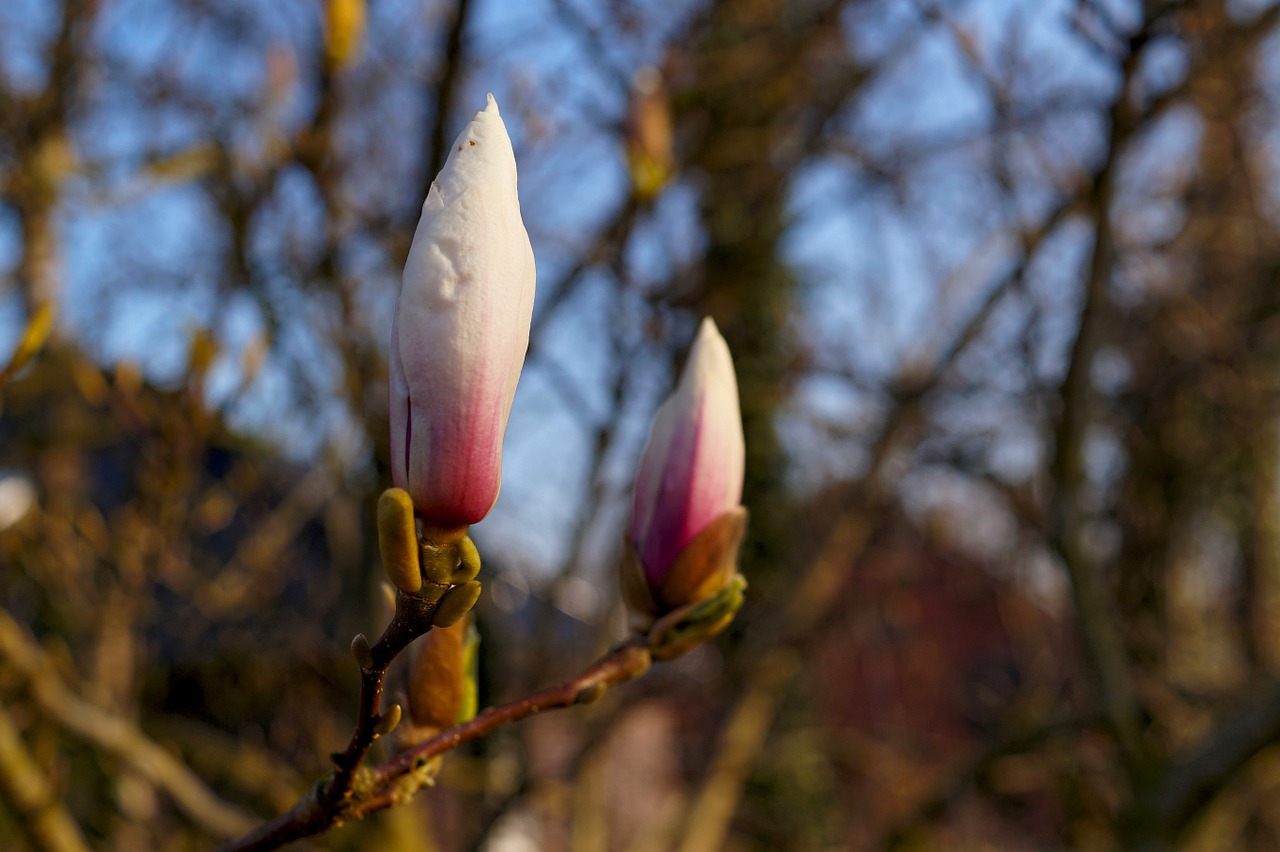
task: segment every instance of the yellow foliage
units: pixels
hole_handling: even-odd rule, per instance
[[[28,324],[9,362],[0,372],[0,387],[4,384],[36,354],[43,348],[52,330],[54,317],[54,310],[51,303],[46,302],[38,307]]]
[[[674,177],[675,171],[670,160],[657,160],[651,157],[637,145],[628,145],[628,168],[633,186],[633,191],[637,199],[644,202],[651,201],[659,195],[667,183]]]
[[[196,330],[192,335],[189,357],[190,370],[192,374],[202,375],[207,372],[218,352],[218,344],[211,331],[202,328]]]

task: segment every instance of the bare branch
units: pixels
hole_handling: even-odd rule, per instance
[[[221,852],[259,852],[279,848],[287,843],[324,832],[348,819],[358,819],[408,800],[421,785],[413,780],[403,785],[402,780],[427,767],[432,758],[491,733],[495,729],[543,711],[597,700],[608,686],[634,679],[647,671],[650,661],[647,645],[643,641],[623,644],[571,681],[508,704],[486,710],[467,723],[438,734],[381,765],[361,772],[359,793],[353,793],[354,770],[369,747],[359,728],[346,752],[333,756],[339,769],[332,780],[318,784],[294,808],[245,837],[223,847]],[[394,641],[380,641],[373,649],[376,666],[385,673],[386,654],[394,647]],[[367,705],[376,706],[377,698],[372,687],[362,691],[362,718]],[[380,677],[375,691],[381,691]]]
[[[51,783],[23,744],[13,720],[5,708],[0,707],[0,792],[5,802],[14,812],[20,825],[35,848],[43,852],[88,852],[88,846],[78,827],[57,799]]]
[[[233,837],[248,830],[256,821],[253,816],[221,799],[180,761],[150,739],[135,725],[88,703],[71,692],[57,676],[55,666],[6,611],[0,610],[0,660],[19,673],[29,684],[32,696],[48,716],[79,737],[126,762],[144,778],[168,795],[187,817],[209,834],[218,837]]]
[[[441,59],[443,66],[433,94],[433,102],[435,119],[424,161],[427,165],[422,191],[418,197],[425,198],[435,177],[443,166],[447,153],[447,128],[462,69],[465,64],[463,37],[468,21],[470,0],[456,0]]]
[[[1261,750],[1280,740],[1280,681],[1272,679],[1256,686],[1220,723],[1193,755],[1168,769],[1159,790],[1157,807],[1161,817],[1177,831],[1187,827],[1224,783]]]
[[[1049,473],[1055,485],[1049,512],[1052,544],[1064,562],[1071,585],[1081,634],[1104,710],[1131,765],[1138,760],[1137,703],[1129,677],[1123,649],[1099,574],[1085,541],[1085,491],[1084,443],[1092,411],[1092,366],[1101,338],[1101,325],[1106,312],[1114,253],[1110,215],[1115,183],[1115,171],[1123,145],[1134,129],[1125,103],[1129,85],[1138,68],[1139,56],[1135,51],[1125,60],[1120,89],[1109,115],[1110,135],[1107,156],[1097,177],[1091,201],[1095,218],[1095,230],[1077,333],[1059,391],[1060,409]]]

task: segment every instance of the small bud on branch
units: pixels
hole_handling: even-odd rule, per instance
[[[650,637],[654,659],[671,659],[725,628],[741,604],[745,582],[737,572],[738,550],[746,529],[747,511],[740,505],[745,459],[745,452],[736,381],[731,356],[712,319],[704,319],[676,390],[659,409],[637,473],[632,513],[622,565],[622,591],[637,620],[636,627]]]

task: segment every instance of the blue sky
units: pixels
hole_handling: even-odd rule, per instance
[[[858,439],[873,424],[881,400],[840,374],[881,382],[937,350],[1019,254],[1008,232],[1016,221],[1034,221],[1052,206],[1062,183],[1087,170],[1101,147],[1100,109],[1115,92],[1114,73],[1072,33],[1069,0],[980,0],[955,7],[954,19],[988,68],[1011,68],[1013,110],[1036,117],[1025,132],[992,138],[995,108],[982,76],[947,26],[920,27],[913,3],[882,0],[844,18],[845,34],[861,57],[893,56],[830,130],[832,149],[810,160],[793,184],[783,256],[800,278],[795,326],[823,369],[801,383],[779,423],[796,460],[795,486],[810,487],[859,467]],[[108,5],[96,40],[110,70],[94,80],[92,109],[76,121],[75,146],[88,175],[69,182],[58,217],[66,251],[62,327],[107,360],[134,359],[161,385],[182,375],[193,332],[214,321],[222,348],[208,390],[240,428],[276,441],[299,462],[336,449],[358,467],[369,451],[343,406],[322,396],[338,379],[338,361],[313,330],[335,321],[330,298],[299,290],[290,265],[314,254],[320,220],[315,186],[305,173],[286,174],[253,231],[251,256],[262,272],[262,296],[227,295],[218,263],[228,241],[216,226],[215,199],[197,182],[137,177],[147,157],[172,156],[212,133],[232,140],[242,168],[252,171],[262,137],[299,127],[315,106],[308,63],[295,63],[296,81],[273,89],[268,83],[296,55],[309,55],[322,36],[314,2],[225,3],[226,22],[194,26],[164,0],[124,0]],[[551,289],[625,197],[628,182],[615,130],[626,109],[625,81],[638,67],[657,63],[701,3],[623,4],[638,23],[621,37],[596,3],[565,2],[599,37],[582,38],[567,29],[553,2],[477,0],[465,43],[468,57],[446,139],[494,92],[517,148],[522,204],[539,265],[539,311]],[[555,317],[526,369],[509,428],[503,497],[484,529],[494,542],[519,540],[509,555],[537,571],[560,563],[587,487],[586,446],[610,406],[615,368],[610,333],[637,317],[642,292],[699,255],[695,179],[684,175],[641,222],[624,267],[630,288],[622,296],[608,271],[593,271]],[[374,8],[363,58],[339,83],[363,120],[345,120],[344,190],[353,203],[403,216],[422,177],[412,171],[431,109],[422,94],[433,73],[441,10],[412,0],[383,0]],[[611,505],[601,530],[615,528],[652,407],[671,385],[664,359],[640,346],[627,363],[637,366],[622,434],[605,468]],[[373,333],[389,327],[399,273],[377,241],[350,239],[339,264],[358,284],[358,320]],[[28,0],[0,9],[0,71],[15,85],[39,83],[40,67],[32,48],[50,35],[46,7]],[[1051,240],[1033,283],[1048,305],[1070,308],[1067,292],[1087,249],[1088,231],[1068,226]],[[242,388],[243,352],[262,342],[265,304],[285,318],[278,353]],[[1195,149],[1195,122],[1173,120],[1152,145],[1151,164],[1187,158]],[[171,80],[195,102],[156,110],[139,105],[138,86]],[[871,160],[909,166],[907,180],[889,187],[850,155],[846,141]],[[1054,371],[1066,339],[1066,324],[1045,320],[1041,372]],[[1175,84],[1182,70],[1172,46],[1146,68],[1153,88]],[[13,344],[21,312],[12,296],[0,302],[0,350]],[[12,271],[17,246],[13,223],[0,218],[0,277]],[[1012,208],[992,180],[1000,160],[1018,189]],[[1005,307],[1001,322],[1013,330],[1026,314],[1017,304]],[[1131,4],[1110,2],[1123,21]],[[1014,428],[995,415],[990,430]],[[300,400],[304,385],[321,394]]]

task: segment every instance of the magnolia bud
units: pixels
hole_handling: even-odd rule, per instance
[[[736,574],[737,550],[745,530],[746,512],[740,505],[744,468],[744,444],[735,374],[729,350],[712,320],[704,319],[678,385],[658,411],[637,472],[632,515],[628,533],[630,567],[624,565],[624,591],[634,608],[653,614],[665,613],[721,592]]]
[[[527,347],[535,286],[534,257],[519,209],[514,153],[496,104],[490,94],[487,105],[458,136],[425,201],[404,272],[392,334],[390,359],[391,459],[394,484],[408,491],[428,536],[432,529],[454,531],[484,518],[497,499],[501,477],[502,441]]]

